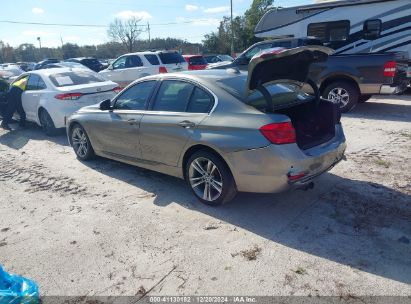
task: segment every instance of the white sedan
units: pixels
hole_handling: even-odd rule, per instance
[[[60,68],[40,70],[25,73],[18,77],[17,81],[23,78],[28,78],[26,88],[22,95],[22,104],[27,116],[27,121],[35,122],[44,130],[47,135],[54,135],[58,128],[62,128],[66,126],[67,118],[73,113],[82,107],[94,104],[107,99],[112,99],[120,90],[117,84],[111,81],[107,81],[95,72],[82,69]]]

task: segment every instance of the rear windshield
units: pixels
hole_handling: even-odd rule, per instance
[[[78,71],[74,72],[66,72],[50,75],[49,78],[53,84],[57,87],[63,87],[79,85],[94,83],[102,82],[106,81],[102,77],[97,74],[86,71]]]
[[[172,64],[181,63],[185,62],[184,57],[183,59],[182,55],[177,52],[168,52],[164,53],[159,53],[159,55],[160,59],[163,64]]]
[[[272,105],[268,105],[266,100],[260,91],[256,90],[249,96],[246,96],[246,85],[247,77],[241,75],[236,77],[227,78],[216,81],[219,86],[243,102],[256,108],[262,111],[272,111],[286,107],[287,107],[291,104],[300,103],[312,100],[311,96],[303,92],[299,86],[290,83],[272,84],[264,86],[268,91],[271,96]]]
[[[198,57],[193,57],[189,58],[189,61],[190,65],[196,66],[197,65],[206,65],[207,63],[207,62],[204,57],[200,56]]]

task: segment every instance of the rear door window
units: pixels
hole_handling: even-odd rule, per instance
[[[49,76],[49,78],[53,84],[57,87],[63,87],[86,84],[104,82],[105,80],[96,73],[92,73],[85,70],[84,71],[68,72],[59,73],[55,74]]]
[[[158,65],[160,64],[157,55],[153,54],[148,54],[143,56],[149,61],[151,65]]]
[[[192,93],[195,85],[186,82],[171,80],[167,80],[162,82],[160,89],[156,97],[154,105],[152,110],[156,111],[185,112]]]
[[[166,52],[162,53],[159,53],[159,55],[160,59],[163,64],[172,64],[181,63],[185,62],[184,57],[183,59],[182,55],[177,52]]]
[[[122,92],[120,96],[116,99],[115,103],[114,108],[120,110],[145,110],[146,105],[156,83],[156,81],[146,81],[144,82],[135,84],[135,85]]]
[[[26,87],[26,90],[38,90],[43,89],[39,87],[39,82],[42,81],[40,76],[39,76],[35,74],[31,74],[29,77]]]

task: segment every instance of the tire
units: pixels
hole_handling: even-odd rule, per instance
[[[364,103],[369,100],[369,99],[373,96],[368,94],[366,95],[360,95],[358,101],[358,103]]]
[[[188,160],[185,166],[185,173],[186,181],[195,196],[204,204],[211,206],[220,206],[232,200],[236,196],[237,192],[235,182],[230,170],[225,162],[216,154],[203,150],[201,150],[194,153]]]
[[[47,136],[54,136],[56,135],[58,130],[56,129],[53,121],[49,114],[45,109],[41,109],[39,113],[39,118],[41,127]]]
[[[322,98],[328,99],[340,103],[340,109],[343,113],[347,112],[353,108],[357,104],[360,95],[358,89],[352,84],[346,81],[335,81],[328,85],[324,90],[322,94]]]
[[[83,161],[91,160],[91,159],[95,158],[95,153],[88,136],[86,132],[82,126],[78,124],[76,124],[70,128],[70,142],[77,157],[79,159]]]

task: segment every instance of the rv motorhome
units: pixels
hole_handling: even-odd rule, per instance
[[[378,53],[404,51],[408,53],[408,57],[411,58],[411,0],[339,0],[341,1],[328,2],[302,6],[273,9],[266,13],[255,28],[255,36],[263,38],[277,38],[292,37],[297,38],[309,36],[316,37],[326,46],[333,48],[337,54]]]

